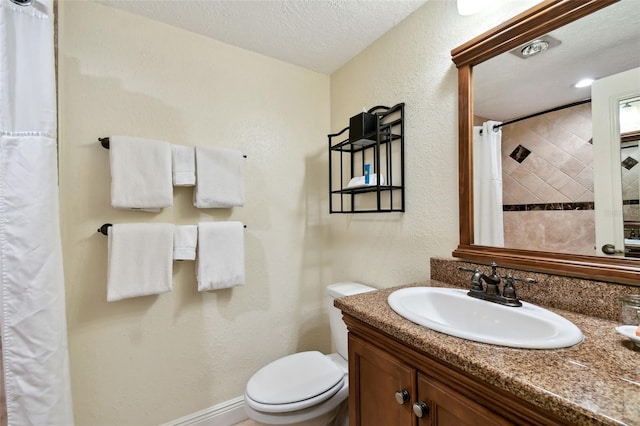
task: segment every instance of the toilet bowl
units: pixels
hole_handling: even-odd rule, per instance
[[[312,426],[342,426],[348,424],[347,396],[348,392],[347,331],[339,310],[332,305],[335,298],[376,290],[371,287],[356,283],[340,283],[328,286],[330,323],[332,336],[337,352],[327,355],[314,351],[296,353],[276,360],[258,370],[248,381],[245,391],[245,410],[249,418],[259,423],[267,425]]]

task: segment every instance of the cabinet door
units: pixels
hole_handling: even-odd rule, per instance
[[[349,333],[349,417],[351,426],[414,426],[417,420],[412,410],[412,405],[416,395],[416,370],[400,361],[386,352],[368,343]],[[407,399],[403,401],[402,395]]]
[[[418,390],[419,400],[425,403],[428,408],[428,412],[419,421],[419,426],[472,426],[503,425],[515,425],[500,416],[460,393],[445,385],[422,373],[418,373]]]

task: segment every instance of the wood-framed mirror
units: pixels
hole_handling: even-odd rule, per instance
[[[459,245],[452,253],[453,257],[480,263],[489,263],[494,261],[503,266],[584,278],[632,284],[640,286],[640,259],[598,256],[498,247],[474,244],[474,217],[473,148],[474,101],[473,84],[473,67],[496,56],[516,48],[563,26],[600,10],[618,2],[618,0],[546,0],[493,29],[452,50],[452,59],[458,69],[459,160],[459,204],[460,212]]]

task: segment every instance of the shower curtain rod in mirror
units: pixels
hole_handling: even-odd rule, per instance
[[[511,124],[531,118],[553,112],[572,107],[591,102],[590,98],[556,107],[540,112],[532,114],[522,117],[504,122],[493,126],[493,130],[496,131],[503,126]],[[482,133],[482,130],[479,132]]]

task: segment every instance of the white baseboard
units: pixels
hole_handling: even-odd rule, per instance
[[[247,419],[248,418],[244,409],[244,397],[241,396],[185,416],[160,426],[229,426]]]

